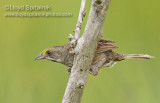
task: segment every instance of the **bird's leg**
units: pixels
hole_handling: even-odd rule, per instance
[[[92,66],[90,70],[89,69],[89,73],[95,76],[98,75],[98,68],[93,66]]]
[[[68,68],[68,74],[69,72],[68,77],[71,73],[71,68]]]
[[[91,74],[95,76],[99,74],[98,73],[99,70],[103,65],[106,60],[106,58],[104,58],[98,61],[93,61],[91,66],[90,73]]]

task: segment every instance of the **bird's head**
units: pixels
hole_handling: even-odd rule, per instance
[[[40,55],[35,58],[35,60],[45,59],[50,60],[56,62],[62,62],[62,52],[63,46],[54,46],[50,47],[44,50]]]

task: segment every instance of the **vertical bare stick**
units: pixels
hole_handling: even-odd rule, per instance
[[[81,3],[81,7],[80,8],[78,20],[76,25],[76,29],[74,30],[75,34],[75,37],[73,37],[70,33],[69,38],[70,42],[71,40],[71,47],[75,47],[77,40],[79,39],[80,31],[82,24],[83,19],[85,15],[86,14],[84,9],[85,7],[86,0],[82,0]]]
[[[84,33],[83,34],[81,38],[79,39],[75,48],[75,54],[74,59],[73,66],[71,70],[71,74],[67,85],[65,93],[63,98],[62,103],[80,103],[83,92],[84,89],[88,78],[88,75],[92,60],[94,56],[98,41],[100,38],[103,32],[103,27],[105,19],[105,17],[107,13],[110,2],[110,0],[93,0],[92,3],[90,10],[89,16],[87,22]]]
[[[86,0],[82,0],[81,4],[81,8],[80,8],[78,20],[76,26],[75,34],[75,38],[78,40],[79,39],[80,31],[82,24],[83,19],[85,15],[86,14],[84,9],[85,7]]]

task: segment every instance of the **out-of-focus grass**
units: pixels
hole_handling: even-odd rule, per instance
[[[33,61],[36,56],[44,49],[53,45],[62,45],[68,42],[68,34],[72,32],[75,28],[80,5],[80,1],[72,0],[65,1],[55,0],[38,1],[27,2],[24,0],[19,1],[17,0],[9,0],[7,1],[2,1],[0,5],[0,13],[1,11],[0,20],[0,103],[60,103],[63,96],[68,79],[67,67],[50,61],[40,60],[42,61]],[[127,1],[122,0],[120,1],[112,1],[107,16],[104,28],[104,33],[103,38],[113,40],[119,43],[115,45],[122,47],[114,51],[121,53],[140,53],[149,54],[155,56],[156,58],[152,60],[128,60],[119,62],[112,68],[103,68],[97,77],[89,75],[89,79],[86,86],[82,100],[82,103],[154,103],[160,103],[160,84],[159,80],[160,76],[159,51],[160,37],[159,26],[160,22],[159,5],[160,1],[156,0],[151,1],[149,0],[141,0]],[[73,17],[33,18],[7,18],[2,15],[8,11],[4,11],[4,6],[9,4],[18,5],[48,5],[52,7],[53,11],[60,12],[69,12],[73,13]],[[85,17],[82,29],[84,30],[85,25],[89,11],[91,0],[88,0],[86,6],[87,16]]]

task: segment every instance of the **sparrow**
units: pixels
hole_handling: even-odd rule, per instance
[[[109,40],[100,39],[98,43],[97,49],[96,50],[95,55],[91,64],[91,66],[89,72],[91,74],[95,76],[98,75],[98,72],[101,68],[106,67],[112,67],[117,61],[121,61],[127,59],[149,59],[154,58],[153,56],[140,54],[122,54],[116,53],[112,50],[118,48],[120,48],[111,44],[116,42]],[[70,69],[73,65],[74,58],[74,54],[69,52],[71,51],[71,49],[70,42],[62,46],[53,46],[46,49],[38,56],[34,59],[37,60],[44,59],[59,63],[63,64],[69,67],[68,71],[71,72],[71,69]]]

